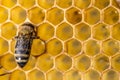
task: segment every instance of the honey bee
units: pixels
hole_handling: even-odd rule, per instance
[[[20,26],[19,27],[18,35],[15,37],[16,41],[15,50],[15,59],[17,63],[21,68],[25,66],[29,59],[31,48],[33,40],[34,39],[38,38],[36,35],[36,31],[34,26],[30,23],[25,23]]]

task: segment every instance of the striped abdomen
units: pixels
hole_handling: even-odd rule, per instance
[[[32,39],[28,38],[22,37],[19,38],[18,36],[15,48],[15,57],[16,61],[20,67],[24,67],[25,65],[28,61],[30,54],[31,47],[33,39],[31,38]]]

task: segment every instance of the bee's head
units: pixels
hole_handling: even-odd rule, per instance
[[[31,34],[35,32],[34,30],[34,26],[30,23],[26,23],[22,24],[19,28],[19,34],[23,35],[27,35]]]

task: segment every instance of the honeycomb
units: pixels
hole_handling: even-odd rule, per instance
[[[120,80],[120,42],[120,7],[116,0],[0,0],[0,80]],[[20,68],[17,64],[14,57],[15,43],[16,42],[13,38],[17,35],[19,25],[24,24],[22,23],[29,22],[35,25],[37,31],[37,35],[41,39],[34,39],[32,46],[31,53],[28,63],[26,64],[24,68]]]

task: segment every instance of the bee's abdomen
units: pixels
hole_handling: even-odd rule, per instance
[[[15,48],[15,57],[16,61],[20,67],[24,67],[28,61],[30,54],[31,45],[32,41],[31,39],[21,39],[17,40],[17,42]]]
[[[24,67],[27,62],[28,62],[30,50],[25,50],[27,49],[21,50],[17,49],[16,51],[15,49],[15,57],[16,61],[20,67]]]

